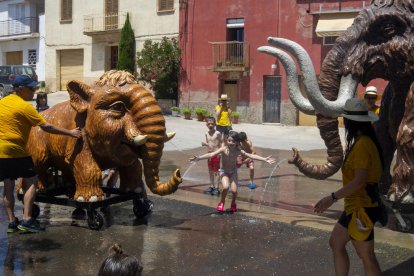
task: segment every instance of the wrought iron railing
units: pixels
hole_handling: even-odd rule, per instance
[[[213,71],[245,71],[249,66],[249,44],[246,42],[230,41],[225,42],[212,42],[213,56]]]
[[[120,12],[116,13],[101,14],[91,15],[84,15],[84,33],[91,33],[118,30],[122,29],[126,18],[126,12]]]
[[[36,17],[26,17],[24,18],[14,19],[12,20],[0,21],[0,37],[19,35],[34,33],[37,33],[39,30],[38,18]]]

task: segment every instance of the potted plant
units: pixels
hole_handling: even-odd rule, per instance
[[[238,124],[239,119],[240,115],[240,112],[236,111],[234,111],[231,113],[232,123],[234,124]]]
[[[182,109],[182,113],[184,114],[184,118],[189,120],[191,119],[192,109],[187,107],[186,107]]]
[[[208,109],[204,109],[203,112],[203,116],[204,118],[202,119],[206,120],[208,117],[212,116],[212,115]]]
[[[176,106],[172,106],[171,108],[172,116],[178,116],[178,115],[180,112],[180,108]]]
[[[200,121],[204,121],[204,115],[205,111],[204,111],[205,109],[198,107],[197,106],[194,110],[194,111],[197,116],[197,120]]]

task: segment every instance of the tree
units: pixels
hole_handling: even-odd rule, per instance
[[[131,74],[135,74],[135,61],[134,63],[135,55],[135,36],[130,23],[129,18],[129,14],[127,13],[126,21],[121,31],[119,46],[119,52],[117,66],[117,70],[125,70],[131,73]]]
[[[178,93],[178,84],[180,68],[179,66],[180,60],[180,51],[177,40],[174,38],[163,37],[161,42],[154,42],[150,40],[145,41],[142,51],[137,53],[137,64],[140,69],[139,79],[151,85],[155,93],[156,98],[167,99],[177,99]]]

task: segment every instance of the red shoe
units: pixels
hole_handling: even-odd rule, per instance
[[[219,202],[219,204],[217,206],[217,211],[219,212],[223,212],[224,210],[224,202]]]
[[[236,203],[232,203],[230,208],[230,212],[237,212],[237,207]]]

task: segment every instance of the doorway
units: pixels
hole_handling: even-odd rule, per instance
[[[264,108],[263,106],[264,112],[263,121],[270,123],[280,123],[280,115],[281,93],[281,76],[264,76],[264,95],[263,100]]]
[[[229,102],[229,107],[230,107],[232,111],[236,111],[238,99],[238,87],[237,80],[225,80],[223,83],[223,90],[222,94],[227,94],[230,99]]]

